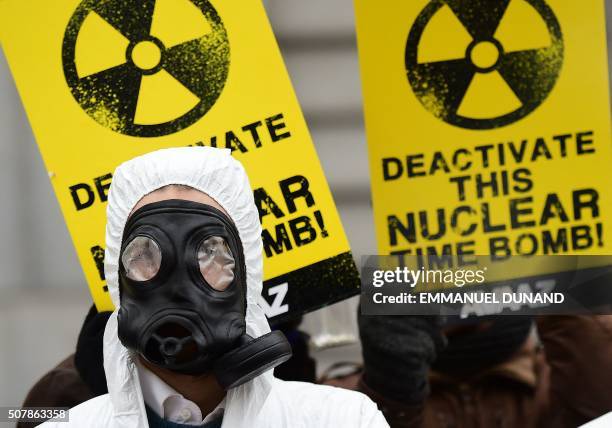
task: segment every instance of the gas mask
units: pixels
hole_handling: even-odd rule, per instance
[[[121,301],[118,317],[118,336],[123,345],[137,352],[148,361],[160,367],[183,374],[198,375],[213,372],[221,386],[227,389],[238,386],[291,358],[291,347],[282,333],[276,331],[254,339],[246,334],[246,270],[242,246],[236,226],[224,213],[208,205],[184,200],[166,200],[146,205],[134,212],[125,225],[121,249],[119,273]]]

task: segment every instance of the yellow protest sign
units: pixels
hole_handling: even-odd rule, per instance
[[[561,0],[385,0],[381,1],[355,0],[357,29],[378,248],[382,254],[480,254],[504,261],[509,255],[578,254],[612,254],[611,140],[604,2],[600,0],[573,2]]]
[[[164,147],[198,145],[230,148],[247,169],[262,221],[265,262],[264,306],[268,316],[279,320],[293,313],[310,310],[357,293],[359,281],[345,234],[261,1],[257,0],[71,0],[56,2],[1,0],[0,21],[2,43],[93,296],[99,309],[112,309],[105,287],[102,270],[106,199],[114,168],[129,158]]]

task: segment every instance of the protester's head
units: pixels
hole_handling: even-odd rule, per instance
[[[111,297],[118,308],[118,337],[124,345],[153,365],[179,373],[194,375],[214,373],[221,385],[228,388],[245,382],[288,357],[290,349],[277,333],[267,335],[269,328],[257,300],[261,292],[262,258],[259,218],[247,177],[240,163],[233,159],[228,151],[209,148],[164,149],[123,163],[115,173],[109,195],[105,272]],[[256,354],[249,364],[243,363]]]

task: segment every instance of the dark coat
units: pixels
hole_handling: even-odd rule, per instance
[[[391,401],[366,385],[359,373],[326,383],[361,390],[377,403],[392,427],[429,428],[505,428],[576,427],[612,410],[612,316],[542,316],[537,321],[537,330],[540,342],[532,335],[517,353],[506,362],[467,378],[455,378],[431,372],[429,378],[430,394],[423,402],[410,404]]]

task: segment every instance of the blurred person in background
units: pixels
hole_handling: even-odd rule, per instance
[[[364,367],[362,372],[333,380],[327,383],[361,390],[376,402],[392,427],[458,428],[469,427],[520,428],[531,427],[576,427],[612,410],[612,316],[541,316],[535,319],[521,316],[497,316],[469,325],[460,325],[442,328],[437,317],[413,316],[359,316],[359,326],[363,349]]]
[[[257,300],[262,286],[262,256],[261,227],[246,173],[240,164],[225,150],[198,147],[162,150],[127,161],[116,170],[108,198],[105,265],[105,277],[116,310],[108,317],[103,338],[104,368],[108,392],[71,409],[69,423],[46,422],[44,426],[157,427],[198,425],[208,427],[315,426],[388,427],[374,403],[360,393],[331,387],[299,382],[285,382],[274,377],[270,369],[287,359],[292,351],[281,332],[271,332]]]

